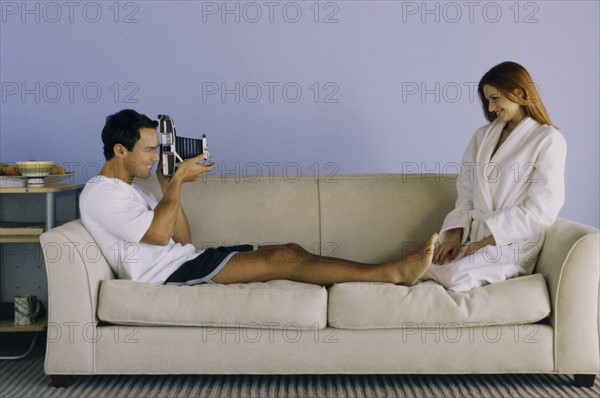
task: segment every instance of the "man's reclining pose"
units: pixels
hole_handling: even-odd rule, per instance
[[[341,282],[366,281],[411,285],[415,284],[431,263],[437,235],[433,234],[419,251],[401,260],[385,264],[371,265],[311,254],[295,243],[276,246],[255,247],[250,245],[217,248],[200,251],[193,247],[188,220],[180,201],[182,184],[195,181],[204,174],[213,170],[215,166],[205,167],[197,163],[203,159],[203,155],[184,161],[171,177],[164,177],[160,166],[156,174],[164,195],[160,201],[133,184],[134,177],[145,179],[150,177],[154,165],[159,159],[159,144],[156,129],[158,123],[133,110],[123,110],[107,118],[102,134],[106,161],[99,176],[88,181],[80,197],[80,206],[82,222],[96,241],[110,265],[119,278],[159,284],[166,283],[192,284],[213,282],[222,284],[256,282],[284,279],[321,285],[330,285]]]

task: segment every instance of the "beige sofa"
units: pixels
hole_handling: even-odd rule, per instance
[[[600,371],[599,320],[599,229],[560,219],[547,231],[547,239],[534,274],[461,293],[448,292],[432,281],[409,287],[371,283],[338,284],[329,288],[286,281],[234,285],[154,286],[117,279],[79,219],[42,234],[49,286],[49,322],[45,370],[56,386],[71,384],[73,374],[235,374],[532,373],[574,374],[576,385],[589,385]],[[293,177],[215,175],[184,187],[183,201],[192,226],[194,242],[198,248],[249,242],[261,244],[296,242],[314,253],[376,263],[410,254],[432,232],[437,231],[456,198],[453,176],[415,175],[388,175]],[[141,183],[160,197],[155,178]]]

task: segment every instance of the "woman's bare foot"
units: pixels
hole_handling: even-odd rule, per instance
[[[393,268],[393,283],[411,286],[414,285],[425,272],[432,262],[436,243],[438,239],[438,233],[433,233],[422,248],[416,252],[404,258],[398,262],[390,264]]]

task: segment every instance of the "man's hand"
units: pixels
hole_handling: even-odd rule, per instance
[[[158,164],[156,172],[157,178],[162,191],[164,193],[167,186],[171,178],[171,176],[165,176],[163,172],[162,156],[161,155],[161,159]]]
[[[195,181],[200,176],[213,170],[217,165],[207,166],[198,165],[197,163],[205,159],[205,155],[203,154],[193,158],[189,159],[180,164],[176,171],[182,174],[185,174],[184,178],[181,182]],[[157,171],[157,178],[162,191],[165,192],[168,184],[173,176],[165,176],[163,172],[162,161],[162,157],[158,164]],[[184,171],[179,171],[183,167]],[[185,179],[186,176],[189,179]]]
[[[202,175],[211,171],[215,169],[216,165],[205,166],[198,163],[206,158],[206,154],[202,154],[195,157],[189,159],[180,164],[174,174],[173,177],[179,178],[181,182],[190,182],[195,181]]]

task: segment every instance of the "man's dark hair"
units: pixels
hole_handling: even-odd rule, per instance
[[[107,117],[105,126],[102,131],[102,139],[104,146],[103,148],[105,159],[110,161],[114,156],[114,147],[117,143],[123,145],[128,151],[132,151],[135,144],[140,138],[139,128],[157,128],[158,122],[149,118],[145,115],[139,113],[131,109],[125,109]]]

